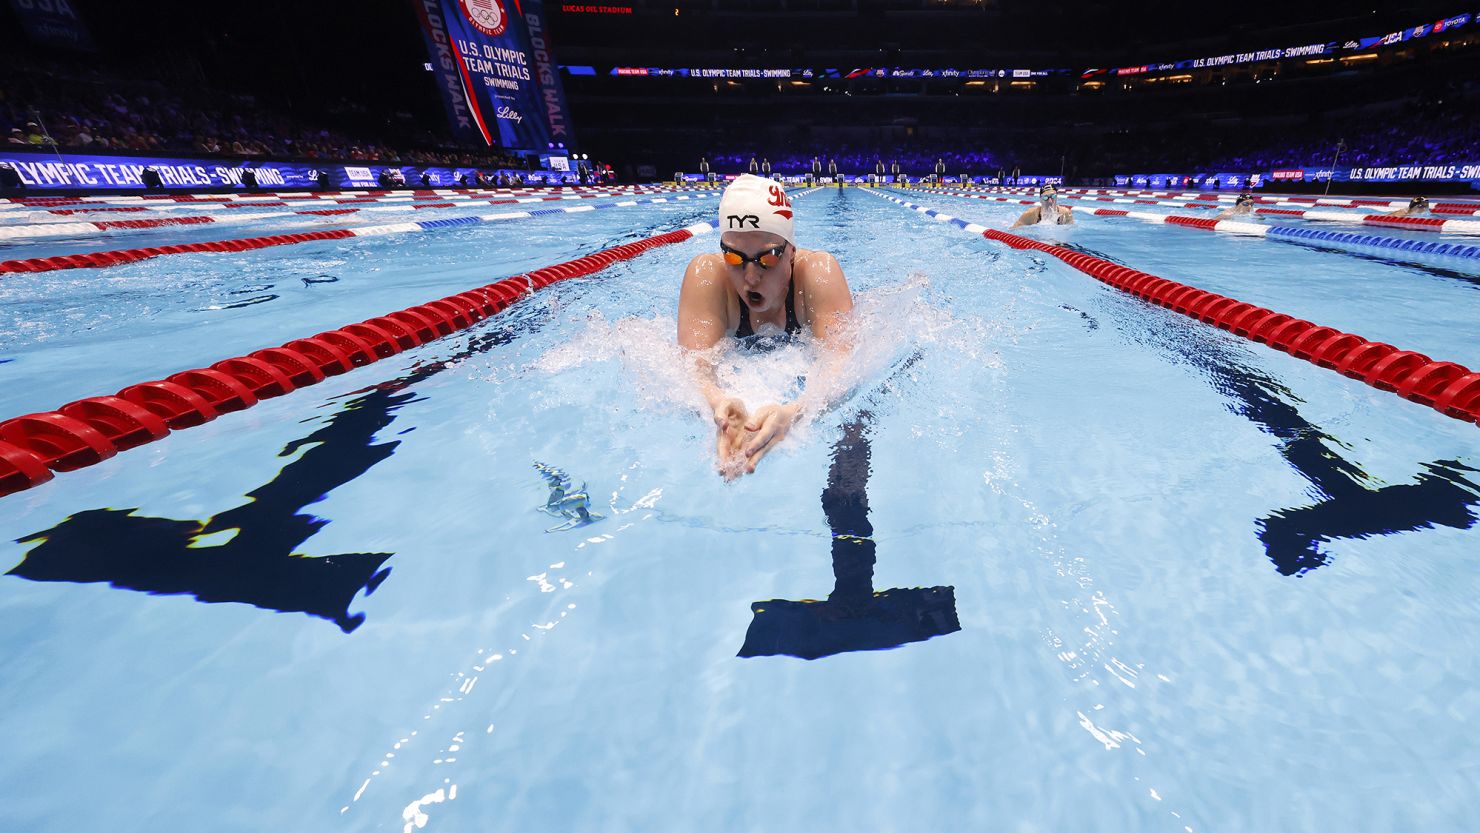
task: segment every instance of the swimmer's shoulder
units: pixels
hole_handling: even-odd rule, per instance
[[[683,276],[680,295],[681,300],[687,298],[716,300],[723,298],[726,284],[723,278],[722,269],[723,261],[718,253],[702,253],[693,257],[686,268]]]
[[[797,318],[812,328],[815,335],[822,335],[821,328],[830,324],[833,315],[845,313],[852,309],[852,293],[842,268],[835,256],[829,252],[818,250],[799,250],[793,274],[796,281]]]
[[[794,274],[804,286],[843,279],[842,268],[835,256],[828,251],[803,249],[798,248],[796,255]]]
[[[705,274],[719,269],[722,263],[721,255],[713,252],[704,252],[694,256],[689,262],[685,271],[685,282],[690,276]]]
[[[680,291],[678,308],[679,344],[685,347],[703,349],[710,347],[725,335],[733,333],[738,325],[739,298],[729,288],[722,271],[722,258],[716,253],[703,253],[692,258],[684,274]]]
[[[799,264],[803,265],[807,268],[811,268],[816,265],[821,265],[825,262],[830,260],[833,265],[837,262],[834,256],[830,253],[822,250],[806,249],[798,247],[796,251],[796,258]]]

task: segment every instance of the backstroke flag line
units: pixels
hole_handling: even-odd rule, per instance
[[[568,150],[572,144],[567,106],[549,41],[546,16],[539,0],[431,0],[413,0],[453,133],[460,140],[544,152],[556,144]]]

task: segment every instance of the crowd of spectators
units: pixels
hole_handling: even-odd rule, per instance
[[[709,159],[716,172],[747,171],[751,159],[767,159],[777,173],[800,174],[810,170],[813,157],[820,158],[824,169],[835,159],[839,170],[852,176],[873,173],[881,160],[887,173],[896,162],[904,173],[915,177],[935,172],[936,161],[943,160],[948,175],[992,176],[1009,175],[1015,168],[1026,174],[1106,175],[1110,173],[1163,172],[1265,171],[1283,168],[1329,167],[1340,144],[1339,166],[1391,166],[1415,164],[1473,164],[1480,161],[1480,114],[1472,107],[1425,109],[1407,107],[1390,112],[1325,119],[1315,124],[1289,124],[1269,129],[1253,129],[1240,125],[1197,130],[1184,126],[1135,127],[1061,134],[1049,141],[1008,131],[969,149],[946,142],[884,143],[871,147],[821,141],[810,147],[720,147]]]
[[[1213,156],[1212,164],[1222,170],[1265,170],[1283,168],[1330,166],[1340,144],[1339,164],[1357,166],[1385,166],[1415,164],[1468,164],[1480,159],[1480,115],[1467,108],[1429,110],[1407,109],[1386,117],[1355,121],[1343,121],[1305,130],[1297,130],[1277,137],[1267,136],[1252,137],[1243,147]]]
[[[707,148],[712,169],[726,174],[748,170],[750,159],[769,160],[773,171],[792,175],[809,172],[814,155],[851,175],[871,174],[880,160],[888,173],[895,162],[911,177],[931,174],[942,159],[948,175],[994,176],[1013,172],[1094,178],[1126,173],[1247,171],[1330,166],[1340,143],[1340,166],[1382,167],[1417,164],[1475,164],[1480,155],[1480,80],[1405,77],[1380,89],[1361,85],[1336,90],[1311,83],[1261,91],[1159,98],[1154,93],[1110,103],[1049,98],[1016,102],[1010,116],[987,117],[956,105],[933,112],[917,103],[909,129],[894,125],[861,107],[854,113],[840,107],[805,128],[761,132],[725,122],[689,127],[673,123],[647,137],[619,130],[603,130],[602,145],[653,157],[661,169],[694,171],[698,160],[694,148]]]
[[[525,167],[511,155],[438,146],[434,141],[401,143],[375,137],[351,135],[341,129],[312,125],[260,105],[253,97],[196,90],[181,92],[148,81],[131,81],[28,66],[23,71],[0,73],[0,132],[6,143],[96,152],[180,153],[251,159],[316,159],[498,168]]]

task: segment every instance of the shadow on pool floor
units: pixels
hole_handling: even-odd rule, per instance
[[[349,401],[318,430],[287,445],[278,456],[288,456],[307,446],[302,456],[285,466],[272,481],[246,494],[249,501],[206,520],[182,520],[134,515],[135,510],[97,509],[76,513],[53,528],[18,539],[18,543],[38,543],[8,575],[39,581],[98,583],[158,595],[190,595],[205,603],[243,603],[275,611],[306,614],[332,621],[348,634],[365,621],[364,613],[349,613],[348,606],[361,590],[371,594],[391,573],[383,564],[395,553],[348,553],[309,558],[296,550],[330,521],[300,511],[391,456],[401,441],[374,442],[375,435],[393,422],[397,410],[418,399],[409,388],[470,356],[508,342],[537,321],[527,321],[474,337],[466,349],[448,359],[419,364],[401,377],[346,395]],[[220,543],[204,539],[220,535]]]

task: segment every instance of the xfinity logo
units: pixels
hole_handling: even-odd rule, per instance
[[[747,222],[751,228],[759,229],[759,217],[755,215],[727,215],[728,227],[731,229],[745,229]]]

